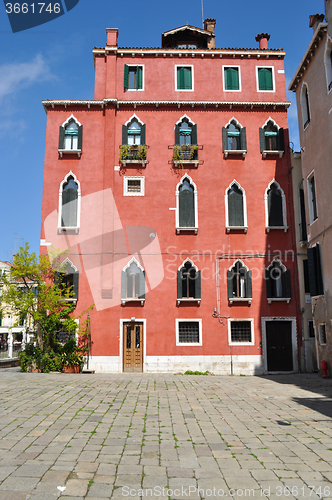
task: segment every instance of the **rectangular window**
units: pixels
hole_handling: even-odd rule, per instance
[[[240,68],[237,66],[232,66],[228,67],[223,67],[223,78],[224,90],[227,91],[240,91]]]
[[[326,344],[326,325],[324,324],[319,324],[319,332],[320,344]]]
[[[308,191],[309,203],[310,221],[311,223],[315,221],[318,217],[317,212],[316,196],[315,181],[314,174],[312,174],[308,179]]]
[[[124,88],[127,90],[143,90],[143,66],[134,66],[124,64]]]
[[[192,319],[176,319],[176,345],[202,345],[202,320],[200,319],[190,320]]]
[[[314,328],[314,324],[313,320],[308,320],[308,332],[309,338],[314,338],[315,336]]]
[[[124,184],[123,189],[124,187],[123,195],[126,196],[144,196],[145,192],[145,178],[140,176],[130,177],[124,176]]]
[[[271,67],[257,67],[257,85],[258,91],[274,91],[274,75],[273,68]]]
[[[236,319],[228,319],[228,326],[229,344],[237,345],[239,344],[252,345],[254,344],[253,325],[253,319],[242,319],[238,320]]]
[[[304,261],[303,259],[303,264],[304,282],[304,288],[305,294],[309,294],[310,293],[309,274],[308,265],[308,261],[306,258]]]
[[[176,66],[176,90],[193,90],[193,67],[191,66]]]
[[[322,270],[320,254],[320,245],[316,243],[316,246],[307,249],[308,261],[309,284],[310,290],[310,295],[311,297],[320,295],[324,295],[324,289],[322,275]]]

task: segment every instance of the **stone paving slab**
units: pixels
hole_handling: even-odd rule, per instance
[[[192,376],[161,374],[89,374],[68,376],[64,374],[24,374],[15,369],[1,370],[0,387],[2,397],[0,404],[0,500],[87,500],[160,498],[158,500],[229,498],[251,498],[313,500],[317,498],[332,499],[332,383],[314,374],[280,375],[260,377]]]

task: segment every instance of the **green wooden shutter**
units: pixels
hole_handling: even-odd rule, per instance
[[[280,128],[278,132],[278,151],[285,151],[284,138],[284,129],[282,128]]]
[[[143,270],[144,271],[140,271],[139,278],[139,296],[138,294],[139,299],[145,299],[145,271]]]
[[[268,222],[270,227],[276,227],[283,226],[283,214],[282,197],[280,192],[275,189],[270,188],[268,195]]]
[[[123,145],[127,145],[128,143],[128,130],[126,125],[122,125],[122,143]]]
[[[127,276],[125,271],[122,271],[121,274],[121,300],[123,300],[127,298]]]
[[[192,88],[192,75],[191,68],[187,67],[185,67],[183,68],[184,82],[184,87],[182,87],[186,90],[191,90]]]
[[[240,130],[240,146],[241,150],[246,151],[247,151],[247,147],[246,132],[246,127],[242,127]]]
[[[76,271],[73,275],[73,287],[72,291],[73,293],[72,298],[77,299],[78,299],[79,285],[79,273],[77,272]]]
[[[241,191],[234,184],[228,191],[228,218],[230,227],[235,226],[241,227],[244,226],[243,200],[243,195]]]
[[[177,298],[180,299],[182,298],[182,272],[178,270],[177,273]]]
[[[141,126],[141,144],[144,145],[146,144],[146,126],[145,124]]]
[[[177,70],[177,89],[180,90],[184,88],[184,71],[183,73],[184,68],[182,67],[178,67]]]
[[[68,189],[63,191],[62,196],[62,227],[77,227],[77,191],[73,189]]]
[[[303,188],[300,188],[299,191],[300,211],[300,241],[307,241],[307,231],[306,218],[305,205],[304,192]]]
[[[238,68],[229,68],[229,72],[230,78],[229,77],[230,83],[230,87],[227,89],[232,90],[239,90],[239,81]]]
[[[252,271],[248,271],[245,273],[246,285],[246,298],[252,298]]]
[[[322,274],[321,258],[320,251],[320,244],[317,244],[315,248],[316,248],[316,265],[317,285],[317,289],[318,295],[322,295],[324,294],[324,290]]]
[[[260,68],[259,67],[258,72],[259,90],[264,91],[269,91],[273,90],[272,68]]]
[[[129,66],[125,64],[124,67],[124,88],[127,89],[129,88]]]
[[[283,272],[281,277],[282,281],[282,297],[285,298],[291,298],[291,285],[290,272],[289,270],[285,270],[287,271]]]
[[[227,128],[223,127],[222,128],[222,137],[223,151],[224,153],[227,149],[228,151],[228,143]]]
[[[179,223],[180,227],[184,227],[193,228],[195,227],[195,218],[194,195],[194,191],[184,190],[179,192]]]
[[[227,270],[227,279],[228,295],[228,299],[232,299],[233,297],[233,279],[234,275],[232,270]]]
[[[64,127],[60,126],[59,129],[59,144],[58,149],[64,149],[65,132],[65,131]]]
[[[201,271],[199,271],[196,273],[195,286],[195,298],[200,299],[201,299]]]
[[[272,298],[272,284],[271,275],[270,273],[271,269],[266,269],[265,271],[266,289],[267,294],[267,298]]]
[[[81,150],[82,150],[82,146],[83,132],[83,125],[82,125],[78,127],[78,149]]]
[[[143,74],[142,66],[137,66],[136,69],[136,89],[142,89],[143,87],[143,77],[142,72]]]
[[[175,127],[175,145],[179,145],[180,143],[180,127],[181,126],[177,125]]]
[[[197,145],[197,126],[196,124],[192,126],[191,140],[191,144],[196,145]]]
[[[266,150],[265,135],[264,130],[263,128],[259,128],[260,147],[260,151],[261,153]]]

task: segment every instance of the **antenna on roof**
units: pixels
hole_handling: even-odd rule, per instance
[[[203,6],[203,0],[201,0],[202,14],[202,26],[204,29],[204,21]]]

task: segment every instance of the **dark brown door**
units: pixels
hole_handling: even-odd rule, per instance
[[[267,367],[268,371],[293,371],[292,333],[292,321],[267,321],[266,326],[267,361]]]
[[[128,322],[123,324],[123,372],[142,372],[143,366],[143,324],[134,322]]]

